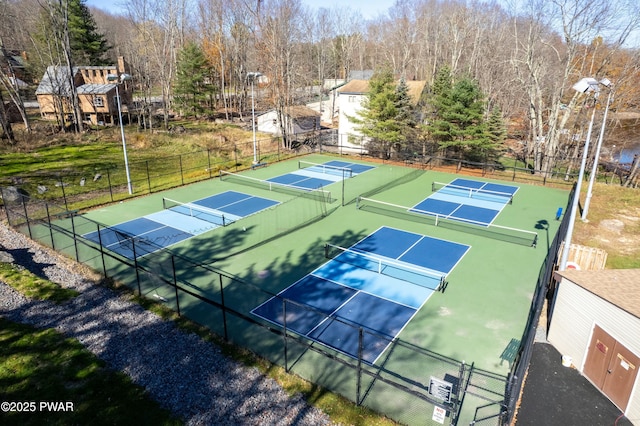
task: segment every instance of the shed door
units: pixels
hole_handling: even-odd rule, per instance
[[[585,362],[584,373],[589,379],[623,411],[625,411],[640,365],[640,358],[633,353],[596,325],[593,334],[588,350],[587,358]]]

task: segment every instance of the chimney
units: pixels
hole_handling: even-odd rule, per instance
[[[117,67],[118,75],[120,75],[124,73],[128,73],[127,65],[126,64],[123,56],[118,56],[117,61]]]

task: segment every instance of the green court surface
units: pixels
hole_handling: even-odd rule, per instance
[[[225,272],[270,293],[278,293],[325,262],[323,244],[328,243],[347,248],[383,225],[471,246],[468,252],[448,277],[445,291],[434,293],[400,333],[399,339],[411,345],[502,375],[509,371],[513,346],[517,344],[523,333],[537,280],[550,244],[558,230],[557,209],[566,207],[568,192],[560,190],[507,181],[494,182],[519,187],[512,204],[505,205],[493,224],[538,233],[537,247],[533,247],[438,226],[398,214],[383,214],[378,211],[357,208],[356,197],[366,191],[368,197],[391,204],[412,207],[431,194],[432,182],[449,182],[461,176],[431,171],[422,171],[384,164],[367,163],[376,168],[322,189],[330,191],[333,202],[325,204],[311,199],[292,200],[292,195],[214,179],[90,211],[82,216],[107,225],[113,225],[162,210],[162,196],[185,202],[232,190],[281,201],[284,206],[258,213],[223,228],[218,228],[171,246],[169,250],[193,261],[174,265],[194,292],[220,301],[219,287],[224,285],[224,303],[246,314],[269,297],[253,287],[219,279],[214,273],[201,275],[193,265],[200,264]],[[356,384],[352,372],[315,353],[291,345],[293,372],[352,398]],[[231,340],[275,361],[282,363],[282,338],[240,320],[227,318]],[[399,347],[384,356],[385,368],[424,383],[439,372],[430,371],[430,362],[437,371],[457,374],[455,364],[413,357],[413,353]],[[406,400],[391,388],[377,392],[370,392],[366,404],[406,423],[418,423],[419,412],[433,410],[433,406],[408,408]],[[191,296],[180,295],[180,312],[222,334],[221,315],[208,305]],[[265,179],[297,170],[297,159],[242,173],[248,176]],[[172,289],[150,279],[144,293],[167,301],[171,307],[175,297]],[[153,259],[141,258],[140,263],[161,274],[170,269],[165,258],[156,255]],[[476,405],[484,405],[486,401],[469,399],[464,405],[460,424],[469,424]],[[311,155],[303,160],[321,163],[334,160],[360,162],[350,157]],[[372,188],[395,178],[398,184],[373,194]],[[464,178],[491,181],[488,176]],[[290,230],[290,221],[301,223]]]

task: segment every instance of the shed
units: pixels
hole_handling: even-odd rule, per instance
[[[320,129],[320,113],[312,109],[305,106],[292,106],[287,109],[287,114],[286,123],[289,127],[289,134],[294,135],[307,133]],[[276,110],[270,110],[256,117],[256,126],[259,131],[279,135],[280,133],[280,126]]]
[[[635,424],[640,424],[640,376],[637,372],[640,368],[640,269],[621,269],[592,271],[574,270],[565,270],[555,274],[557,285],[554,297],[548,335],[548,340],[561,352],[565,364],[571,363],[603,393]]]

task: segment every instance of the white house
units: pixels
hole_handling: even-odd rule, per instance
[[[287,109],[287,119],[285,119],[290,135],[294,136],[298,134],[302,134],[317,130],[320,130],[320,113],[305,106],[292,106]],[[256,116],[256,126],[258,131],[276,135],[280,135],[280,125],[276,110],[271,110]]]
[[[364,140],[362,134],[356,129],[357,125],[349,120],[348,116],[357,117],[357,113],[362,109],[362,103],[364,102],[369,91],[369,80],[351,80],[337,90],[338,94],[339,122],[338,132],[339,142],[340,146],[358,150],[362,150]],[[409,95],[413,102],[417,104],[427,81],[406,81]]]
[[[554,297],[548,339],[563,356],[564,362],[570,360],[576,368],[615,404],[633,424],[640,425],[640,376],[637,372],[640,368],[640,269],[622,269],[593,271],[575,270],[556,272],[557,289]]]

